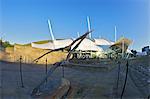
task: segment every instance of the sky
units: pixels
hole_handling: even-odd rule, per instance
[[[52,24],[53,31],[55,38],[59,39],[60,38],[77,38],[77,31],[82,35],[87,31],[87,24],[86,17],[89,16],[91,23],[91,28],[95,30],[92,33],[92,38],[97,38],[101,37],[109,40],[114,41],[114,27],[117,26],[117,39],[123,36],[128,38],[133,41],[131,48],[138,50],[147,45],[150,45],[150,0],[0,0],[0,35],[3,39],[11,42],[12,43],[18,43],[23,44],[41,40],[45,40],[52,39],[49,32],[47,20],[50,19]]]

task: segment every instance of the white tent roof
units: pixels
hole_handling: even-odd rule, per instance
[[[94,38],[96,45],[111,45],[115,43],[110,41],[109,41],[105,39],[101,39],[103,38],[99,39],[95,39]]]
[[[103,49],[95,44],[92,40],[85,38],[80,44],[77,48],[76,50],[89,51],[103,51]],[[79,41],[75,43],[72,47],[74,47]]]
[[[53,49],[54,48],[54,44],[51,42],[46,43],[42,44],[37,44],[33,42],[32,41],[31,46],[35,48],[46,49]]]
[[[54,41],[55,49],[60,48],[61,48],[65,47],[69,45],[74,41],[71,39],[66,39],[62,40],[56,40]]]
[[[65,39],[63,40],[55,40],[52,42],[45,43],[43,44],[38,44],[33,42],[32,41],[31,46],[35,48],[46,49],[53,49],[51,50],[55,49],[62,48],[67,46],[73,42],[73,40],[71,39]]]
[[[55,41],[42,44],[38,44],[33,42],[32,41],[31,46],[35,48],[46,49],[53,49],[62,48],[67,46],[73,42],[73,40],[71,39],[66,39],[62,40],[55,40]],[[89,51],[102,51],[104,50],[100,47],[96,45],[96,43],[89,39],[85,38],[80,44],[76,50]],[[79,41],[75,43],[72,47],[74,47]]]

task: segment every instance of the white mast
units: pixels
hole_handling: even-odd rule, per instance
[[[100,35],[99,38],[100,39],[103,37]]]
[[[88,15],[87,18],[88,31],[91,31],[90,19]],[[92,51],[90,51],[90,56],[92,59]],[[89,37],[91,40],[91,33],[89,33]]]
[[[114,29],[115,31],[115,43],[117,40],[117,32],[116,25]]]
[[[54,41],[55,40],[52,29],[52,26],[49,19],[48,18],[48,23],[49,31],[51,35],[52,40]]]
[[[88,31],[91,31],[90,19],[88,15],[87,17],[87,21],[88,25],[87,23],[88,27]],[[91,38],[91,33],[89,33],[89,38]]]
[[[80,37],[80,33],[78,31],[77,33],[78,37]]]

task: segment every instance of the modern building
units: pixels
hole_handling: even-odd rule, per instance
[[[80,44],[77,48],[73,53],[73,57],[75,58],[79,58],[83,59],[88,58],[96,58],[101,57],[104,50],[102,50],[104,49],[96,45],[94,41],[88,38],[85,38]],[[74,47],[74,46],[75,45],[71,46]]]

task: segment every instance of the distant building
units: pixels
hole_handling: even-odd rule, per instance
[[[143,47],[142,50],[143,54],[144,52],[148,55],[150,55],[150,50],[149,46],[145,46],[147,47]]]
[[[136,56],[143,56],[150,55],[150,50],[149,46],[146,46],[142,48],[142,52],[138,52],[134,50],[132,50],[133,55]]]
[[[116,42],[113,42],[102,38],[98,39],[95,39],[85,38],[79,45],[73,53],[72,51],[73,57],[74,58],[79,58],[83,59],[90,58],[107,58],[107,54],[111,53],[113,52],[109,50],[113,50],[115,52],[114,54],[118,53],[122,53],[122,48],[123,50],[123,54],[127,52],[125,51],[129,52],[128,47],[132,41],[129,40],[125,38],[122,38]],[[32,47],[37,48],[44,49],[48,49],[52,50],[62,48],[67,46],[71,44],[74,41],[71,39],[61,39],[57,40],[49,41],[44,42],[46,41],[32,42],[31,45]],[[73,45],[72,44],[72,48],[76,45],[79,41]],[[119,52],[117,51],[120,50]]]

